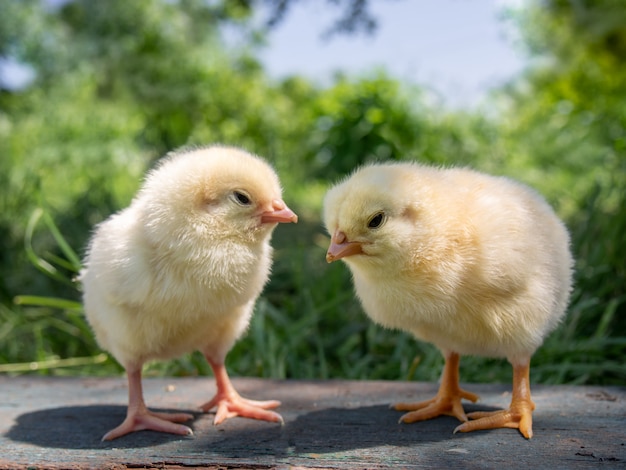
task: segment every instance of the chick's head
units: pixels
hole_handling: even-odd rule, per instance
[[[395,266],[407,255],[404,248],[409,245],[409,241],[422,236],[420,225],[415,223],[421,210],[419,201],[406,191],[406,187],[413,184],[406,172],[399,166],[391,164],[364,167],[330,190],[325,196],[323,215],[325,226],[332,238],[327,254],[328,263],[342,258],[348,265],[379,268]]]
[[[140,207],[146,230],[152,242],[158,245],[217,242],[224,240],[248,244],[253,244],[266,241],[277,224],[283,222],[297,222],[297,216],[283,203],[279,180],[273,169],[263,160],[242,150],[230,147],[214,146],[170,155],[149,174],[136,202]]]

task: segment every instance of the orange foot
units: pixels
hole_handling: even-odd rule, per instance
[[[457,427],[453,432],[468,432],[476,430],[480,430],[502,428],[517,428],[525,438],[529,439],[533,437],[532,424],[532,412],[536,408],[530,397],[529,376],[529,363],[525,363],[514,367],[513,392],[512,399],[509,409],[490,412],[474,412],[467,415],[472,421],[465,422]]]
[[[468,417],[465,413],[461,401],[462,398],[475,402],[480,398],[472,393],[459,389],[455,393],[450,393],[450,390],[441,391],[441,387],[436,396],[430,400],[414,403],[398,403],[394,405],[394,409],[401,411],[411,411],[403,415],[400,419],[401,422],[410,423],[418,421],[427,420],[442,415],[446,415],[453,416],[464,422],[468,421]]]
[[[400,418],[400,422],[410,423],[430,419],[442,415],[454,416],[461,421],[466,422],[468,418],[465,413],[460,399],[466,399],[476,403],[479,397],[474,394],[461,389],[459,386],[458,368],[459,364],[459,355],[455,353],[446,354],[446,360],[442,377],[442,381],[437,395],[433,399],[415,403],[398,403],[393,405],[394,409],[401,411],[411,411]]]
[[[233,387],[223,364],[215,362],[209,361],[213,369],[216,381],[217,393],[210,401],[202,405],[201,409],[206,412],[217,406],[217,411],[214,420],[214,424],[217,425],[229,418],[237,416],[245,417],[267,421],[283,423],[283,419],[280,414],[267,410],[278,407],[281,401],[272,400],[266,401],[258,401],[242,398]]]
[[[180,435],[192,435],[193,433],[189,427],[176,423],[187,421],[193,419],[193,415],[185,413],[164,413],[150,412],[146,407],[142,407],[134,412],[130,407],[127,416],[122,424],[105,434],[102,439],[103,441],[112,440],[135,431],[146,430],[150,430]]]

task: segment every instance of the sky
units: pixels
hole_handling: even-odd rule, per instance
[[[271,77],[280,78],[296,74],[306,76],[323,84],[329,83],[336,70],[354,74],[363,74],[381,65],[396,78],[433,89],[446,104],[452,107],[470,107],[479,104],[490,88],[496,87],[519,73],[527,62],[522,50],[514,44],[515,27],[501,18],[504,7],[518,7],[523,0],[371,0],[371,10],[378,23],[378,30],[371,36],[364,34],[336,35],[329,39],[323,38],[323,34],[342,13],[326,0],[295,1],[284,22],[269,34],[268,46],[261,51],[260,58]]]
[[[504,8],[520,6],[525,0],[370,0],[372,13],[379,25],[374,34],[343,34],[325,38],[324,33],[341,16],[341,11],[328,0],[295,0],[284,21],[270,32],[266,48],[259,50],[259,58],[270,76],[278,79],[293,75],[302,75],[322,84],[330,84],[333,76],[338,71],[358,76],[382,66],[395,78],[433,90],[436,97],[451,108],[469,108],[478,105],[490,90],[517,75],[527,63],[523,53],[514,43],[515,27],[501,17]],[[5,87],[18,88],[28,83],[33,77],[32,70],[10,60],[0,60],[0,79]],[[56,4],[67,0],[46,0]]]

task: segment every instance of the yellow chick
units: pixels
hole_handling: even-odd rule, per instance
[[[506,178],[491,176],[467,169],[439,169],[413,163],[373,164],[362,168],[328,191],[324,201],[324,222],[332,238],[327,254],[328,263],[342,258],[352,272],[356,293],[369,317],[384,327],[401,329],[437,346],[446,359],[438,394],[433,399],[416,403],[394,404],[396,410],[410,411],[401,417],[401,422],[421,421],[441,415],[453,415],[463,422],[454,430],[464,432],[502,427],[517,428],[527,438],[532,438],[532,412],[535,406],[531,399],[529,379],[530,358],[549,333],[556,328],[566,309],[572,282],[572,261],[567,230],[543,198],[528,187]],[[505,411],[465,413],[460,399],[476,401],[478,396],[459,388],[459,360],[460,354],[507,358],[514,370],[511,405]]]
[[[97,227],[91,239],[81,276],[86,316],[100,345],[111,353],[124,367],[127,373],[129,402],[127,416],[121,425],[104,435],[103,440],[111,440],[131,432],[146,429],[182,435],[193,434],[189,427],[179,424],[194,417],[186,413],[157,413],[149,411],[144,402],[141,381],[142,366],[147,360],[172,358],[194,350],[201,350],[214,371],[217,394],[200,408],[206,412],[216,406],[215,425],[232,416],[241,416],[282,423],[281,415],[269,410],[281,404],[277,401],[252,401],[240,397],[230,382],[224,363],[228,351],[247,328],[255,302],[269,276],[272,254],[270,236],[278,223],[297,222],[297,217],[282,200],[280,183],[274,171],[264,160],[236,148],[214,146],[169,154],[147,176],[143,185],[129,207],[112,216]]]

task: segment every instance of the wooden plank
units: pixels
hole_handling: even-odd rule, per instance
[[[517,468],[626,468],[626,387],[533,386],[533,398],[537,405],[534,417],[534,438],[528,442],[516,430],[504,429],[452,435],[457,422],[454,418],[444,417],[421,423],[398,424],[400,413],[387,407],[390,402],[428,399],[436,392],[436,384],[426,383],[374,381],[281,381],[257,379],[234,379],[234,384],[243,396],[258,399],[278,399],[282,401],[280,411],[285,420],[284,426],[235,417],[218,426],[212,424],[213,415],[195,412],[197,406],[207,400],[215,390],[212,378],[145,379],[144,387],[148,405],[154,409],[185,410],[195,413],[194,436],[184,438],[147,431],[132,434],[111,442],[99,441],[104,432],[120,423],[125,415],[126,387],[124,378],[59,378],[2,376],[0,380],[1,401],[0,406],[0,468],[156,468],[177,469],[185,467],[223,468],[372,468],[502,468],[507,465]],[[480,403],[466,406],[467,411],[508,406],[510,385],[468,384],[465,388],[481,395]]]

